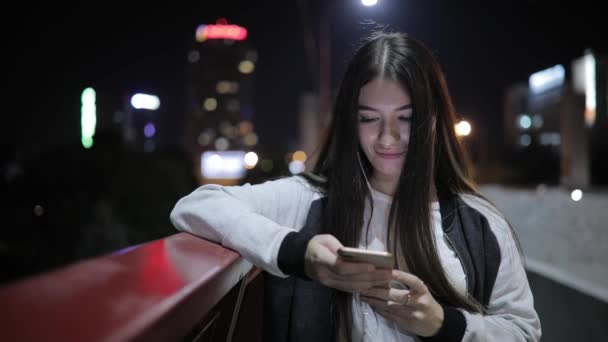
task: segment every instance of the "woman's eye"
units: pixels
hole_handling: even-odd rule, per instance
[[[412,116],[399,116],[399,120],[402,121],[406,122],[410,122],[412,118],[410,117]]]
[[[362,115],[359,119],[360,122],[363,123],[372,122],[377,120],[377,118],[366,117],[362,117]]]

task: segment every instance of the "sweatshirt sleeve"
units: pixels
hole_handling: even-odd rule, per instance
[[[281,269],[278,258],[280,249],[284,260],[294,260],[293,255],[283,252],[290,249],[282,243],[306,246],[309,237],[300,236],[299,231],[303,225],[313,197],[317,194],[303,178],[295,176],[253,185],[248,184],[237,186],[203,185],[177,202],[170,215],[171,222],[177,229],[220,244],[236,251],[253,264],[277,276],[286,277],[289,270]],[[304,255],[295,257],[302,264]],[[291,238],[285,239],[288,234]],[[302,252],[300,247],[297,252]]]
[[[541,326],[539,317],[534,307],[534,301],[523,263],[512,232],[504,218],[494,209],[490,208],[489,204],[480,210],[486,217],[498,241],[501,254],[501,259],[496,280],[491,294],[486,314],[476,314],[461,310],[466,321],[466,326],[462,341],[539,341],[541,336]]]

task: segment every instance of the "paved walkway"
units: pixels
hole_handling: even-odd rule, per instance
[[[513,189],[495,185],[484,185],[480,189],[485,196],[496,204],[510,222],[517,233],[522,246],[528,269],[608,303],[608,192],[584,192],[581,200],[576,202],[571,199],[570,190],[554,187],[541,187],[536,190]]]

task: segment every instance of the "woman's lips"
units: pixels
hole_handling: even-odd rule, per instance
[[[405,153],[406,152],[382,152],[376,151],[376,154],[380,157],[386,159],[398,159],[402,157]]]

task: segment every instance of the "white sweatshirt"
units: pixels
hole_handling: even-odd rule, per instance
[[[178,229],[218,243],[239,253],[253,264],[276,276],[287,277],[278,266],[277,258],[280,247],[286,235],[303,227],[312,202],[324,196],[302,177],[294,176],[255,185],[232,186],[208,185],[202,186],[178,201],[170,216],[172,223]],[[466,329],[462,341],[538,341],[541,335],[540,322],[533,304],[533,299],[522,262],[510,229],[498,211],[488,203],[472,195],[461,195],[462,199],[486,218],[499,244],[501,259],[495,284],[492,290],[487,314],[470,313],[460,309],[466,320]],[[449,278],[459,292],[466,293],[466,277],[460,261],[445,239],[441,224],[441,216],[438,209],[438,203],[433,203],[432,223],[440,260]],[[373,190],[375,210],[369,234],[374,236],[367,248],[377,250],[386,250],[383,241],[386,234],[386,208],[390,208],[390,197]],[[376,318],[368,314],[364,329],[378,340],[410,341],[415,337],[407,332],[395,333],[394,325],[377,314],[379,325],[375,326]],[[353,335],[361,337],[363,321],[356,316],[362,317],[365,310],[363,306],[355,305]],[[369,217],[368,207],[365,214]]]

